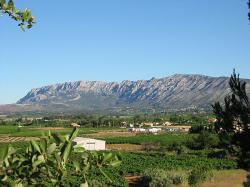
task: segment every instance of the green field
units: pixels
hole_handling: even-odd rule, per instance
[[[164,146],[165,145],[169,145],[175,143],[176,143],[180,144],[185,143],[190,140],[196,135],[191,134],[187,134],[179,133],[172,134],[168,133],[170,134],[166,134],[152,135],[154,134],[139,135],[128,137],[117,137],[105,138],[108,144],[122,144],[126,143],[135,144],[146,144],[144,143],[153,144],[157,144],[157,143]]]
[[[69,134],[72,130],[72,128],[47,128],[31,126],[26,126],[22,127],[6,125],[1,125],[0,128],[0,136],[11,136],[16,137],[14,136],[23,137],[40,137],[45,133],[49,131],[52,133],[57,133],[62,135]],[[85,134],[89,134],[94,133],[101,131],[110,130],[110,128],[80,128],[80,130],[79,135],[81,136]]]

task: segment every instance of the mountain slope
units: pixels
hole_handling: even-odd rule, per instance
[[[46,86],[41,88],[33,89],[24,97],[16,103],[19,104],[43,105],[52,108],[61,108],[61,110],[103,110],[116,107],[121,108],[126,107],[164,109],[177,109],[189,107],[207,108],[210,107],[213,102],[222,100],[230,91],[228,84],[229,78],[223,77],[218,77],[218,78],[199,75],[183,75],[177,74],[169,77],[158,79],[153,78],[149,80],[130,81],[126,80],[119,83],[113,82],[109,83],[97,81],[83,81],[71,82]],[[250,80],[245,80],[248,84],[247,89],[250,94]]]

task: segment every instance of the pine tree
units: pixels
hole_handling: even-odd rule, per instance
[[[224,146],[228,148],[233,145],[240,146],[241,150],[241,159],[244,163],[250,164],[250,103],[247,95],[246,88],[246,82],[240,80],[239,75],[236,74],[234,70],[231,76],[229,83],[231,89],[231,93],[225,97],[224,102],[224,107],[218,102],[212,105],[214,114],[215,114],[217,119],[216,128],[217,131],[220,135],[221,139],[224,143]]]

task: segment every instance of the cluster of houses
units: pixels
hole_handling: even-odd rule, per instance
[[[134,127],[134,125],[133,124],[129,124],[129,126],[128,131],[134,133],[151,133],[156,134],[160,132],[189,132],[191,126],[187,125],[174,125],[170,122],[164,122],[163,124],[147,122],[148,123],[143,123],[138,126],[139,127]]]
[[[129,132],[140,133],[157,133],[161,131],[163,129],[159,128],[129,128],[128,130]]]

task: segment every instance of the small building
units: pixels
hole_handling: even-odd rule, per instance
[[[129,124],[129,127],[132,128],[134,127],[134,124]]]
[[[76,123],[71,123],[71,127],[78,128],[80,127],[80,125]]]
[[[189,131],[191,128],[191,126],[183,126],[177,125],[179,126],[170,126],[165,128],[166,131],[169,132],[189,132]]]
[[[162,124],[165,126],[171,126],[173,124],[171,122],[167,121]]]
[[[129,128],[128,130],[129,132],[140,133],[145,133],[146,131],[146,129],[142,128]]]
[[[152,133],[157,133],[161,131],[161,128],[150,128],[146,130],[147,132]]]
[[[78,137],[73,140],[73,144],[84,148],[87,150],[94,151],[105,150],[106,148],[106,141],[102,140],[93,139],[80,137]]]
[[[152,127],[154,126],[154,123],[148,122],[144,123],[143,122],[143,126]]]

